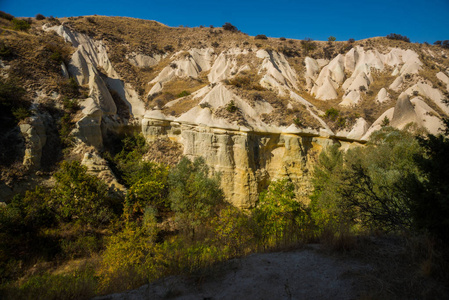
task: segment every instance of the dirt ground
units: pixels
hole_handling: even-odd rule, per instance
[[[254,299],[447,299],[448,291],[441,282],[438,283],[426,276],[418,274],[408,260],[404,260],[405,245],[397,240],[381,239],[372,239],[355,249],[345,253],[332,251],[322,245],[314,244],[293,251],[253,254],[243,258],[231,260],[203,273],[189,276],[171,276],[135,290],[94,298],[98,300],[107,300],[124,299],[129,300],[152,299]]]

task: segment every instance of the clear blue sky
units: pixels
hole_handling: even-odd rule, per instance
[[[110,16],[123,16],[155,20],[170,26],[182,25],[192,27],[203,25],[221,26],[226,22],[230,22],[243,32],[251,35],[264,34],[270,37],[282,37],[300,39],[307,37],[317,40],[325,40],[331,35],[340,40],[346,40],[350,38],[360,39],[377,36],[384,36],[390,33],[398,33],[409,37],[412,42],[431,42],[449,39],[449,0],[387,0],[369,1],[363,0],[353,1],[324,0],[320,1],[270,0],[249,1],[235,0],[220,1],[208,0],[161,0],[157,1],[149,0],[90,0],[50,1],[40,0],[0,0],[0,9],[18,17],[30,17],[40,13],[46,16],[64,17],[96,14]]]

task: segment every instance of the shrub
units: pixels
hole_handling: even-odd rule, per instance
[[[252,229],[253,227],[249,216],[239,209],[231,205],[227,205],[225,208],[221,209],[217,216],[214,217],[212,221],[212,225],[214,232],[214,242],[227,253],[228,257],[233,257],[246,254],[247,248],[253,243],[254,235]]]
[[[286,38],[284,37],[280,37],[279,40],[284,41],[286,41]]]
[[[18,122],[19,122],[31,116],[31,111],[27,108],[23,107],[19,107],[12,110],[12,114],[13,114],[17,121]]]
[[[10,57],[12,53],[11,48],[6,45],[2,43],[0,43],[0,57],[2,58],[6,58]]]
[[[26,21],[24,20],[14,19],[11,21],[13,25],[13,29],[15,30],[24,31],[28,31],[30,28],[31,27],[29,23]]]
[[[365,92],[367,90],[365,86],[361,85],[360,87],[359,85],[359,89],[361,92]]]
[[[43,15],[41,14],[40,14],[36,14],[36,17],[35,15],[36,20],[43,20],[47,18]]]
[[[399,34],[392,33],[386,36],[387,40],[388,39],[404,41],[405,42],[410,43],[410,39],[408,37],[400,35],[401,34]]]
[[[304,126],[303,121],[298,118],[294,118],[293,121],[296,126],[300,128],[303,128]]]
[[[441,46],[442,41],[440,40],[435,41],[433,44],[436,45]]]
[[[63,221],[70,222],[78,220],[84,225],[96,225],[108,223],[112,220],[113,216],[112,205],[111,200],[108,196],[108,190],[105,184],[96,177],[92,175],[87,174],[87,168],[76,161],[70,162],[64,161],[61,165],[60,169],[54,176],[56,180],[55,186],[52,192],[54,199],[55,208],[59,218]]]
[[[226,106],[226,110],[231,113],[233,113],[237,111],[238,109],[238,107],[236,106],[234,101],[232,99]]]
[[[170,52],[174,51],[174,47],[171,45],[166,45],[165,47],[164,45],[164,50],[168,52]]]
[[[334,108],[330,108],[325,111],[325,116],[324,114],[325,118],[326,118],[330,120],[335,121],[337,118],[340,112],[338,112],[340,111]]]
[[[185,91],[180,92],[176,97],[178,98],[185,97],[191,94],[190,92],[183,90]]]
[[[256,39],[260,39],[265,40],[269,39],[265,36],[267,35],[263,35],[259,34],[260,35],[256,35],[255,38]]]
[[[50,56],[50,60],[51,59],[57,63],[58,64],[62,64],[63,60],[62,54],[60,52],[56,51],[57,52],[53,52]]]
[[[336,37],[332,36],[329,36],[328,38],[328,42],[332,42],[336,41]]]
[[[390,122],[389,118],[386,116],[385,117],[382,121],[381,126],[382,127],[384,127],[389,126]]]
[[[236,27],[230,23],[227,22],[221,27],[225,30],[233,32],[238,32],[238,31],[237,27]]]
[[[349,40],[348,38],[348,43],[354,43],[355,41],[355,39],[354,38],[350,38]]]
[[[79,109],[80,111],[80,106],[77,99],[62,98],[64,99],[62,100],[64,109],[71,113],[76,113]]]
[[[14,18],[14,16],[8,13],[1,11],[0,12],[0,18],[7,19],[5,20],[12,21]]]
[[[305,39],[301,41],[301,45],[306,54],[307,54],[312,51],[316,49],[316,43],[310,38],[305,38]]]

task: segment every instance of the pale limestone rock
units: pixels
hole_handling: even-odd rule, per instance
[[[445,97],[442,92],[438,89],[433,88],[433,87],[426,83],[419,82],[406,90],[405,93],[410,96],[414,95],[416,91],[419,95],[420,95],[430,99],[443,111],[447,114],[449,114],[449,107],[442,101],[446,98]]]
[[[336,99],[338,96],[334,84],[329,77],[326,77],[326,79],[323,79],[323,82],[321,86],[315,85],[312,90],[312,94],[314,94],[317,99],[323,100],[327,100]]]
[[[35,115],[30,118],[29,123],[19,125],[21,133],[24,137],[26,142],[26,146],[25,153],[23,160],[23,165],[28,167],[32,169],[37,169],[40,167],[42,154],[42,150],[46,143],[46,139],[47,139],[45,126],[41,116]]]
[[[436,75],[439,80],[441,80],[445,85],[446,83],[446,90],[449,91],[449,78],[445,73],[441,72],[438,72],[440,73],[436,73],[438,74]]]
[[[162,58],[162,56],[161,55],[157,55],[151,56],[140,53],[136,53],[134,52],[129,55],[128,59],[131,64],[137,67],[143,68],[147,67],[151,67],[157,65]]]
[[[116,191],[121,192],[125,192],[126,188],[118,182],[115,176],[109,167],[107,161],[100,156],[96,151],[92,151],[84,154],[83,161],[82,159],[81,164],[87,167],[87,171],[88,173],[97,177],[107,184],[111,188]]]
[[[372,133],[382,128],[382,125],[386,117],[391,123],[391,122],[394,112],[394,108],[391,108],[386,111],[372,124],[368,130],[361,139],[363,141],[367,141]]]
[[[376,101],[380,103],[382,103],[391,100],[391,96],[390,95],[385,88],[382,88],[378,93],[376,97]]]
[[[421,97],[416,97],[411,100],[411,102],[414,106],[415,111],[417,115],[422,121],[422,126],[430,133],[436,135],[439,133],[441,128],[444,128],[444,125],[442,121],[438,116],[435,110],[434,110],[425,103]]]
[[[390,122],[391,126],[402,129],[408,124],[412,123],[416,123],[417,125],[422,126],[422,122],[417,115],[411,102],[408,95],[403,92],[399,97],[394,110],[393,117]]]
[[[388,88],[394,91],[398,92],[402,86],[404,82],[404,78],[402,76],[398,76]]]

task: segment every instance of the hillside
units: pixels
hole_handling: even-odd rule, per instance
[[[378,37],[360,41],[330,42],[252,37],[240,32],[230,24],[225,28],[172,28],[156,22],[129,18],[93,16],[34,21],[28,33],[3,28],[2,43],[12,53],[2,57],[3,76],[17,79],[26,91],[26,98],[32,105],[32,117],[21,121],[21,131],[30,137],[16,143],[20,149],[14,157],[2,159],[10,165],[15,161],[36,169],[54,164],[58,145],[50,132],[63,125],[66,137],[74,138],[78,150],[71,152],[80,159],[88,151],[79,145],[93,146],[100,153],[108,143],[108,136],[133,131],[141,131],[149,142],[164,145],[189,157],[204,156],[208,165],[223,173],[227,197],[238,206],[249,207],[256,201],[258,192],[271,180],[290,174],[299,190],[308,191],[307,171],[314,156],[323,146],[335,142],[345,144],[364,143],[372,132],[388,124],[401,129],[411,122],[431,133],[437,133],[449,111],[446,104],[448,97],[448,50],[440,47]],[[80,110],[70,110],[68,101],[78,102]],[[164,161],[164,155],[151,153],[148,158]],[[58,120],[65,115],[65,126]],[[10,194],[3,186],[2,193]]]

